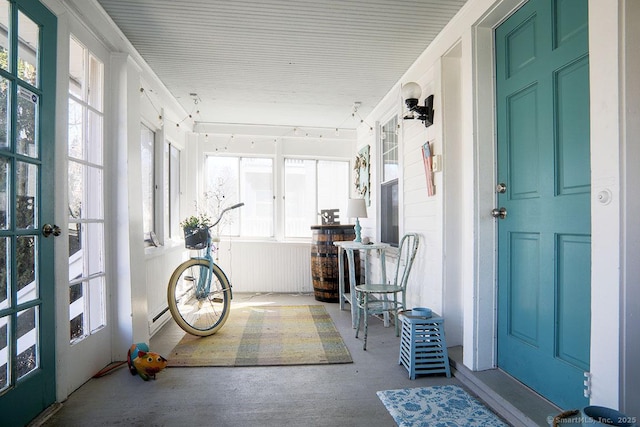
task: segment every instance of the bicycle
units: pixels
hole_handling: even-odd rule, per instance
[[[220,267],[214,263],[211,253],[212,241],[209,229],[217,225],[227,211],[241,207],[245,203],[239,203],[223,210],[216,221],[212,225],[198,229],[197,232],[206,233],[206,237],[203,244],[193,247],[187,246],[187,248],[204,249],[204,256],[193,257],[179,265],[174,271],[168,283],[167,294],[169,309],[174,320],[185,332],[198,336],[207,336],[215,334],[225,323],[229,315],[232,294],[231,285],[226,275]]]

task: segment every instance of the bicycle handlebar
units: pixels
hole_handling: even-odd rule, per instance
[[[223,216],[227,211],[231,210],[244,206],[244,203],[242,202],[237,204],[236,204],[226,208],[222,210],[218,218],[217,219],[210,227],[214,227],[215,226],[219,223]]]

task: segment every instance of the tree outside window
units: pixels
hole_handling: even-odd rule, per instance
[[[205,167],[204,182],[205,192],[202,203],[201,209],[212,218],[217,218],[222,209],[243,201],[246,205],[241,209],[231,211],[226,214],[219,226],[213,231],[219,235],[225,235],[249,237],[274,237],[274,231],[273,158],[218,156],[207,156],[205,160]]]

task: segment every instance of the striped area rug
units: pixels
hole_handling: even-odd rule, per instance
[[[320,305],[276,306],[249,306],[234,308],[232,302],[232,310],[226,324],[215,334],[208,337],[197,337],[186,334],[167,357],[171,367],[220,366],[265,366],[352,363],[351,355],[324,306]]]

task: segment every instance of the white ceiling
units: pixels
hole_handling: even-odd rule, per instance
[[[362,102],[357,115],[365,117],[394,85],[463,4],[465,0],[129,0],[97,0],[170,91],[188,112],[193,111],[197,93],[199,116],[193,118],[198,122],[353,128],[357,125],[351,114],[355,102]]]

